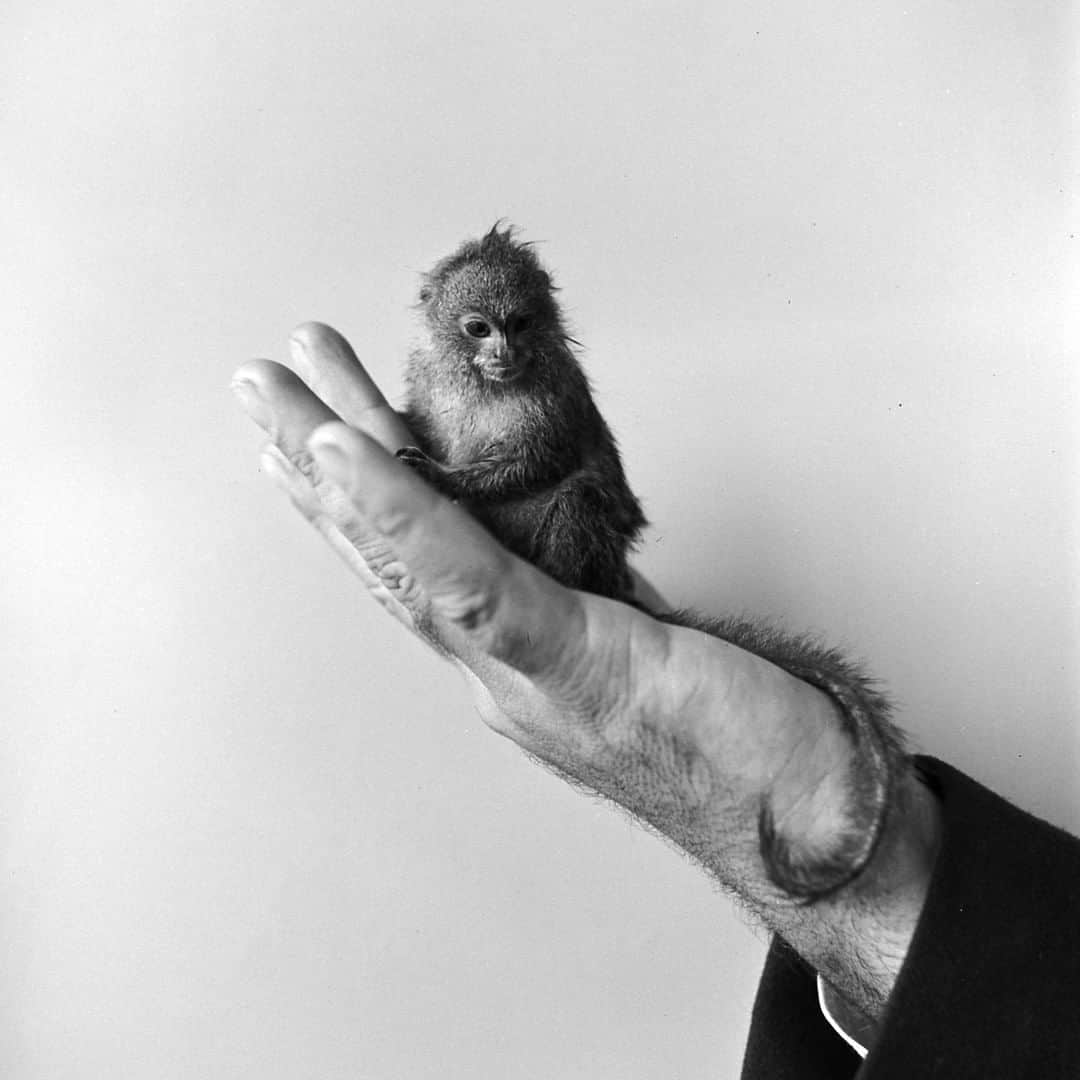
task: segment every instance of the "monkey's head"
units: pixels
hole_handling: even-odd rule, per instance
[[[525,376],[548,357],[565,354],[567,340],[554,294],[554,286],[529,245],[515,241],[512,227],[500,231],[498,224],[480,239],[466,242],[458,250],[438,263],[425,277],[418,299],[438,353],[480,379],[496,383],[511,383]]]

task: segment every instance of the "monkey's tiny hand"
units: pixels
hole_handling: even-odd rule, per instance
[[[407,464],[428,483],[441,493],[451,498],[455,498],[457,494],[451,481],[451,472],[416,446],[405,446],[396,451],[396,457]]]
[[[409,445],[401,448],[396,451],[396,456],[419,470],[424,467],[438,465],[432,458],[417,447]]]

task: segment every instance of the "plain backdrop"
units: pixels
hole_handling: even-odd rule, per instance
[[[9,1080],[97,1077],[415,1080],[475,1077],[631,1080],[736,1076],[765,940],[698,869],[615,811],[568,789],[483,727],[453,673],[387,619],[258,471],[259,436],[226,391],[232,368],[254,354],[284,359],[290,327],[316,317],[344,331],[390,395],[398,400],[419,271],[502,216],[519,225],[554,272],[599,399],[652,521],[637,564],[673,602],[766,615],[847,646],[888,683],[912,739],[1058,824],[1080,829],[1077,362],[1063,334],[1070,279],[1074,27],[1054,3],[595,3],[177,2],[8,0],[0,11],[0,308],[4,327],[0,704],[0,1073]]]

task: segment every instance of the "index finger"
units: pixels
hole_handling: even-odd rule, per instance
[[[414,442],[406,426],[372,379],[345,338],[330,326],[316,322],[307,322],[297,327],[290,336],[290,349],[293,368],[314,393],[348,424],[366,432],[392,453]]]

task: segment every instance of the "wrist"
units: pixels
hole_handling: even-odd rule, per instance
[[[892,808],[873,858],[856,880],[832,896],[809,907],[793,908],[772,927],[851,1004],[872,1020],[880,1017],[905,959],[926,901],[940,843],[942,814],[936,797],[921,781],[908,758],[896,784]]]

